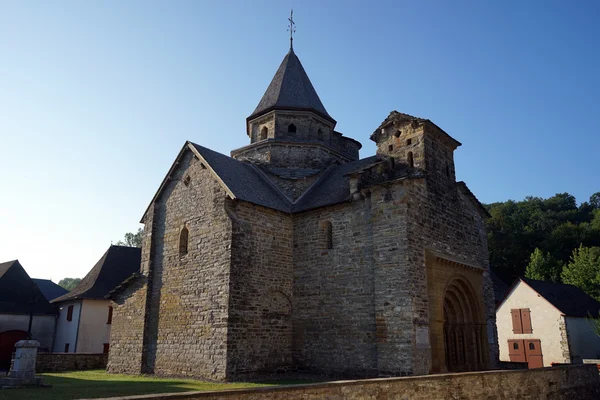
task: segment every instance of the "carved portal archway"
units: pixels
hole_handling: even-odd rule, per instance
[[[427,250],[426,257],[429,316],[430,351],[431,357],[430,373],[441,373],[451,371],[465,371],[484,370],[488,368],[489,358],[485,305],[483,293],[483,268],[435,251]]]
[[[446,369],[453,372],[466,371],[474,371],[486,368],[486,336],[485,323],[481,319],[480,304],[469,282],[463,277],[454,277],[449,283],[445,292],[443,308],[444,324],[444,344]]]

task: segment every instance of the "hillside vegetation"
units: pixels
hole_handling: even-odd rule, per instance
[[[521,201],[512,200],[485,205],[491,215],[487,222],[488,240],[492,270],[506,283],[510,283],[518,276],[574,284],[581,287],[592,296],[600,299],[600,192],[592,195],[588,201],[583,202],[578,206],[575,197],[567,193],[562,193],[546,199],[535,197],[528,197]]]

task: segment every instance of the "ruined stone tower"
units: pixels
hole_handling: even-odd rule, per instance
[[[377,143],[377,155],[359,159],[360,143],[335,131],[336,121],[328,114],[293,49],[289,50],[259,103],[246,122],[250,143],[226,156],[191,142],[185,143],[143,216],[144,236],[140,271],[110,294],[115,303],[108,371],[192,376],[218,380],[233,380],[278,372],[295,371],[353,377],[426,374],[432,372],[478,370],[492,366],[497,358],[494,306],[484,220],[488,214],[464,183],[455,181],[454,151],[461,144],[429,120],[393,111],[370,137]]]

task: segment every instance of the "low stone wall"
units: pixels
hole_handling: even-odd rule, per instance
[[[222,400],[226,399],[263,400],[315,400],[319,399],[340,400],[376,399],[381,400],[403,399],[420,400],[445,399],[550,399],[560,399],[595,400],[600,399],[600,378],[594,365],[576,365],[528,370],[496,371],[432,375],[413,377],[389,378],[333,382],[303,385],[271,387],[213,392],[193,392],[120,397],[111,399],[148,400]]]
[[[76,370],[106,369],[108,354],[94,353],[39,353],[37,357],[36,366],[36,373],[47,372],[52,372]]]

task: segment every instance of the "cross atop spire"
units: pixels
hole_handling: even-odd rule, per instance
[[[288,28],[289,33],[290,31],[290,50],[293,50],[293,33],[297,32],[296,31],[295,27],[295,23],[293,19],[293,9],[291,9],[290,17],[288,19],[289,23]]]

